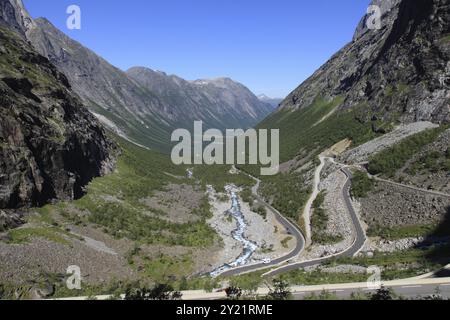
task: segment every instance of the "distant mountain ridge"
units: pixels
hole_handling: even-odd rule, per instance
[[[372,4],[381,5],[382,13],[381,30],[369,30],[365,24],[368,16],[364,16],[355,32],[354,39],[337,53],[296,89],[282,102],[279,109],[260,124],[260,127],[281,128],[282,152],[286,161],[296,156],[311,155],[305,151],[317,150],[333,144],[345,138],[349,138],[355,142],[366,141],[375,135],[384,133],[395,125],[420,121],[430,121],[437,124],[450,123],[450,4],[443,0],[394,0],[386,1],[374,0]]]
[[[135,67],[127,70],[127,75],[146,89],[154,93],[162,100],[168,111],[178,122],[185,121],[187,125],[192,125],[193,120],[203,120],[206,127],[223,129],[230,128],[247,128],[256,124],[264,118],[271,110],[268,104],[260,102],[250,90],[241,84],[234,81],[228,78],[221,78],[209,80],[202,80],[188,81],[173,75],[169,75],[143,67]]]
[[[91,111],[98,115],[101,120],[107,119],[111,122],[102,121],[111,128],[112,127],[120,134],[124,135],[140,143],[160,149],[164,145],[163,141],[170,133],[171,121],[170,117],[161,118],[162,113],[167,112],[162,102],[156,95],[143,88],[129,77],[121,70],[113,66],[93,52],[67,36],[55,27],[47,20],[43,18],[35,19],[35,27],[27,32],[27,37],[38,51],[56,65],[60,71],[67,75],[69,81],[75,92],[80,96]]]
[[[283,98],[274,98],[268,97],[268,96],[264,94],[261,94],[257,96],[260,101],[270,104],[275,110],[280,104],[283,100]]]
[[[246,87],[230,79],[187,81],[176,76],[168,76],[163,73],[140,67],[133,68],[125,72],[115,67],[92,51],[72,39],[56,28],[45,18],[31,19],[24,9],[27,25],[19,27],[38,52],[45,56],[65,74],[74,90],[89,108],[105,125],[119,134],[154,149],[166,152],[170,150],[170,137],[173,130],[179,128],[192,129],[194,120],[203,120],[205,128],[246,128],[254,126],[268,115],[272,110],[269,104],[262,102]],[[10,0],[1,0],[6,4]],[[20,0],[13,1],[21,4]]]

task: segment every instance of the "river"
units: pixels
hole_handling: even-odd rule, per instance
[[[216,277],[228,270],[245,265],[249,263],[253,255],[259,247],[255,243],[245,238],[245,232],[248,226],[248,225],[241,211],[241,207],[240,203],[239,198],[236,192],[234,191],[232,186],[226,186],[226,190],[231,194],[231,200],[232,204],[231,209],[228,210],[228,214],[230,214],[236,222],[237,228],[232,231],[232,237],[237,241],[242,244],[243,250],[241,254],[237,259],[230,263],[224,265],[218,268],[209,274],[213,277]]]

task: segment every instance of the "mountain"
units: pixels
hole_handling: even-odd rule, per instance
[[[270,106],[259,101],[247,88],[229,79],[203,80],[190,82],[175,76],[170,76],[143,68],[133,68],[127,72],[118,69],[56,28],[46,19],[40,18],[35,20],[26,33],[27,37],[38,51],[56,65],[60,71],[67,75],[69,81],[75,91],[103,123],[116,132],[146,146],[165,152],[169,150],[171,132],[177,128],[193,128],[193,120],[204,120],[206,128],[233,128],[237,126],[250,127],[262,120],[270,111]]]
[[[343,231],[342,226],[351,224],[338,222],[341,216],[350,219],[349,212],[358,212],[361,220],[367,225],[366,238],[371,242],[411,238],[417,239],[418,247],[423,245],[423,238],[448,237],[450,162],[450,2],[442,0],[398,0],[388,1],[374,0],[371,4],[380,6],[382,14],[381,29],[367,28],[368,15],[364,16],[354,34],[353,39],[288,96],[276,111],[258,125],[259,128],[280,129],[281,174],[275,177],[262,177],[261,194],[278,210],[298,222],[304,233],[311,252],[320,252],[315,258],[342,251],[343,242],[352,243],[359,237],[354,231],[358,226],[354,223],[353,230]],[[350,201],[346,193],[347,186],[351,189]],[[359,201],[350,208],[344,203]],[[243,168],[254,173],[254,168]],[[369,250],[367,256],[374,254]]]
[[[34,26],[34,21],[25,9],[21,0],[0,0],[0,24],[13,30],[19,33],[24,37],[28,30]]]
[[[128,76],[133,79],[143,87],[156,94],[164,103],[168,110],[174,115],[181,124],[188,127],[192,126],[193,120],[203,120],[206,127],[222,129],[231,128],[246,128],[254,126],[264,118],[271,110],[269,105],[259,101],[255,95],[246,87],[228,78],[221,78],[209,80],[204,80],[188,81],[173,75],[168,75],[164,73],[141,67],[134,67],[127,71]]]
[[[257,96],[259,100],[265,103],[267,103],[271,105],[273,109],[276,109],[283,100],[282,98],[273,98],[266,96],[268,95],[262,94]]]
[[[160,143],[170,137],[173,117],[160,99],[128,77],[126,73],[113,66],[93,52],[67,36],[51,24],[48,20],[40,18],[35,20],[33,27],[27,33],[27,37],[38,51],[45,56],[65,74],[74,90],[89,108],[106,125],[121,135],[126,136],[140,143],[160,149],[164,148],[165,143]]]
[[[56,69],[47,59],[36,52],[32,46],[23,39],[28,20],[21,14],[23,7],[16,2],[9,3],[1,0],[0,47],[0,147],[1,151],[0,164],[0,209],[14,209],[45,204],[55,199],[70,199],[79,198],[84,192],[84,187],[94,178],[110,172],[114,166],[115,150],[114,144],[108,140],[102,127],[73,93],[65,76]],[[0,230],[9,224],[4,213],[0,211]]]
[[[355,33],[354,39],[336,54],[295,90],[281,103],[279,110],[262,123],[261,127],[281,128],[282,146],[283,157],[286,161],[302,154],[309,155],[308,151],[322,149],[346,138],[351,138],[355,144],[366,141],[375,135],[385,133],[397,124],[421,121],[431,121],[435,123],[448,123],[450,119],[449,96],[450,69],[449,24],[449,5],[447,1],[435,0],[418,0],[416,1],[382,1],[382,30],[370,30],[365,27],[367,16],[363,18]],[[372,4],[381,4],[379,0]]]

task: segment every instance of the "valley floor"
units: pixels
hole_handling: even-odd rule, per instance
[[[407,278],[439,269],[448,262],[450,232],[446,223],[450,201],[447,191],[448,183],[437,189],[425,189],[423,185],[412,187],[412,179],[407,181],[388,176],[368,174],[370,163],[376,154],[385,152],[419,134],[428,134],[429,130],[438,130],[425,124],[415,124],[409,128],[402,128],[374,141],[349,151],[336,147],[322,153],[323,163],[319,171],[318,191],[311,200],[310,220],[312,244],[297,257],[288,261],[287,266],[319,259],[320,265],[310,263],[300,270],[294,268],[272,275],[271,268],[258,268],[255,272],[238,276],[212,278],[204,276],[218,267],[233,261],[242,253],[243,246],[231,236],[237,224],[227,212],[231,208],[230,189],[225,192],[225,185],[232,186],[239,195],[241,210],[247,226],[244,236],[258,247],[249,264],[273,260],[291,253],[296,244],[289,231],[276,218],[274,213],[259,206],[251,191],[255,186],[255,180],[226,166],[213,168],[189,169],[191,175],[186,174],[187,168],[172,166],[165,157],[140,148],[118,138],[123,150],[116,172],[111,175],[94,180],[89,186],[86,196],[79,200],[28,210],[25,216],[26,224],[0,234],[0,282],[7,297],[20,298],[40,298],[75,295],[64,286],[67,268],[73,265],[80,266],[85,287],[77,294],[110,293],[136,281],[150,284],[169,281],[180,289],[218,288],[231,284],[245,288],[253,288],[262,283],[264,274],[270,278],[281,277],[293,285],[329,283],[358,282],[367,280],[367,267],[375,265],[380,267],[383,279]],[[356,241],[355,220],[348,208],[353,209],[367,236],[367,241],[358,249],[355,257],[343,255]],[[316,164],[302,165],[303,169],[280,180],[295,184],[295,179],[304,179],[303,187],[311,185]],[[352,197],[346,197],[348,177],[343,168],[353,172],[351,183]],[[297,189],[299,203],[312,196],[301,189]],[[448,129],[439,129],[438,135],[442,139],[447,139]],[[270,180],[272,191],[279,187],[279,183],[276,179]],[[261,194],[267,194],[267,182],[262,181]],[[402,175],[410,171],[403,168]],[[299,228],[304,226],[299,218]],[[442,146],[438,139],[436,147]]]

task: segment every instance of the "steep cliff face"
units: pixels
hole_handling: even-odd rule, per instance
[[[353,41],[344,47],[287,97],[281,104],[278,110],[262,123],[260,127],[280,128],[283,161],[299,156],[310,155],[312,151],[322,150],[347,137],[357,143],[365,142],[378,134],[385,133],[398,124],[406,124],[419,121],[430,121],[438,124],[450,122],[450,4],[443,0],[404,0],[372,3],[382,5],[382,21],[380,30],[372,30],[365,27],[366,15],[358,27]]]
[[[373,0],[371,3],[372,6],[376,6],[380,11],[381,19],[380,23],[382,27],[386,27],[392,24],[396,16],[395,10],[397,9],[397,5],[399,4],[400,0]],[[370,23],[370,16],[375,13],[372,11],[365,15],[361,20],[355,32],[353,40],[355,41],[357,40],[366,33],[371,31],[370,30],[367,25]]]
[[[309,79],[287,97],[282,104],[282,109],[301,109],[309,106],[318,95],[330,100],[340,96],[345,97],[339,109],[344,110],[360,106],[364,108],[366,115],[362,120],[367,121],[374,119],[385,121],[393,121],[410,122],[422,120],[429,120],[440,123],[450,121],[449,96],[450,72],[450,45],[448,40],[450,19],[450,6],[447,0],[423,0],[407,1],[390,1],[383,6],[382,30],[369,30],[364,26],[365,18],[355,34],[354,40],[334,56]],[[374,1],[375,5],[380,1]]]
[[[34,22],[33,20],[25,9],[21,0],[0,0],[0,25],[6,26],[21,34],[24,37],[27,31],[34,27]]]
[[[265,95],[266,94],[260,94],[262,95],[258,95],[258,99],[263,102],[268,104],[272,106],[273,109],[275,110],[283,100],[282,98],[272,98]]]
[[[72,93],[67,79],[44,57],[36,53],[32,47],[22,39],[14,23],[10,29],[0,25],[0,205],[0,209],[13,209],[32,206],[39,206],[55,199],[72,199],[80,197],[83,193],[83,189],[93,178],[111,171],[114,163],[114,146],[108,140],[103,129],[88,111]],[[3,212],[1,220],[5,223]]]

